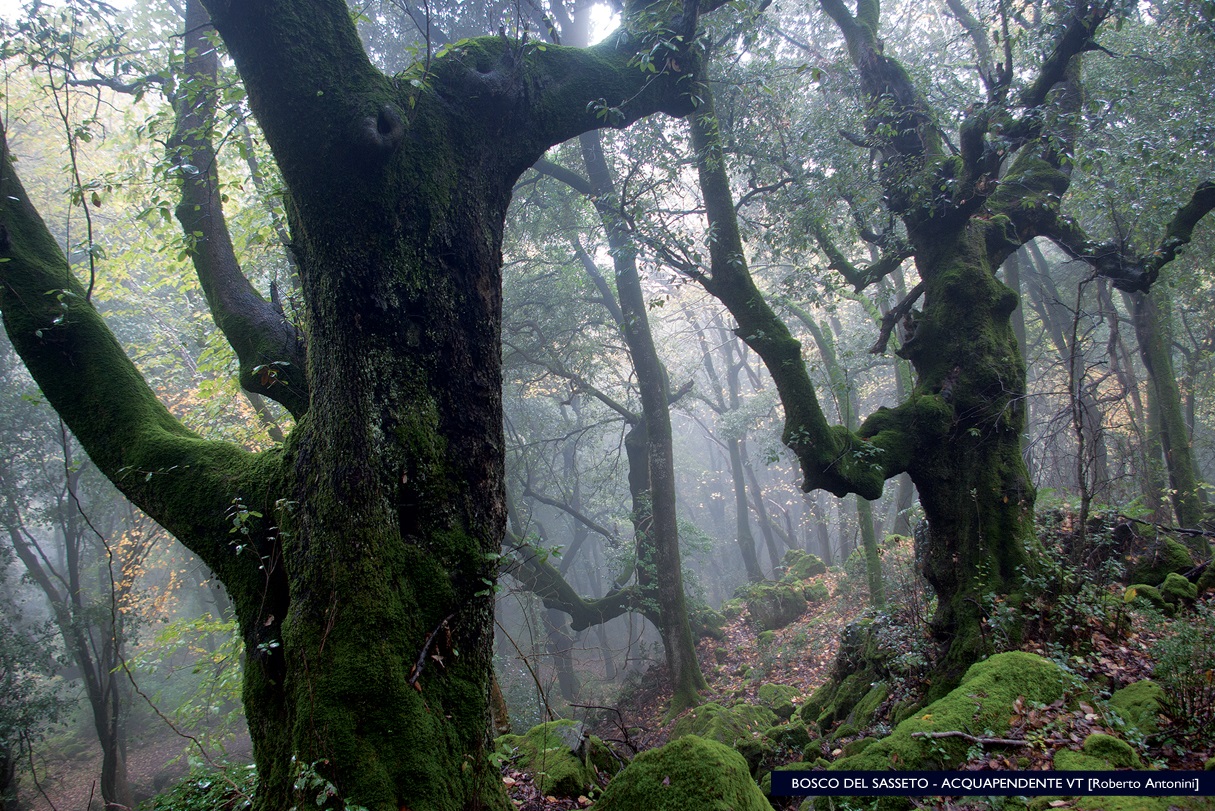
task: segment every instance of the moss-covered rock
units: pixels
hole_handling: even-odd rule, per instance
[[[1105,760],[1115,768],[1142,768],[1143,764],[1133,747],[1124,740],[1105,733],[1092,733],[1082,743],[1082,750],[1084,754]]]
[[[788,720],[795,712],[794,701],[800,694],[796,687],[782,684],[764,684],[759,687],[757,694],[758,703],[772,710],[779,719]]]
[[[784,570],[783,581],[791,582],[804,580],[827,572],[827,565],[818,557],[799,549],[791,549],[785,554],[781,565]]]
[[[798,752],[803,752],[812,739],[811,732],[802,724],[795,721],[770,728],[764,732],[764,737],[771,741],[778,747],[787,751]]]
[[[1208,563],[1203,569],[1197,580],[1196,585],[1199,593],[1205,593],[1208,591],[1215,590],[1215,567]]]
[[[1185,546],[1172,538],[1162,537],[1148,544],[1143,553],[1131,555],[1128,567],[1127,580],[1132,583],[1144,583],[1148,585],[1158,586],[1163,583],[1169,573],[1182,573],[1192,568],[1194,563],[1189,551]]]
[[[1162,610],[1168,607],[1159,589],[1145,583],[1137,583],[1127,587],[1124,593],[1124,601],[1129,603],[1137,600],[1141,600],[1154,607]]]
[[[757,774],[763,759],[774,751],[774,744],[762,734],[777,724],[777,716],[768,707],[743,703],[728,707],[712,702],[692,709],[679,718],[672,728],[670,737],[672,741],[691,735],[719,742],[736,750],[744,757],[753,772]]]
[[[850,742],[844,745],[842,749],[842,757],[849,757],[860,754],[871,745],[878,742],[880,738],[872,737],[865,737]]]
[[[831,769],[858,770],[906,770],[951,768],[964,761],[971,743],[959,737],[937,738],[913,737],[914,733],[926,733],[957,730],[974,735],[998,733],[1007,728],[1014,702],[1022,696],[1027,702],[1052,703],[1063,696],[1069,683],[1067,675],[1055,664],[1039,656],[1018,651],[995,655],[970,667],[957,688],[898,725],[890,735],[865,749],[861,754],[836,761]]]
[[[566,718],[536,726],[523,735],[504,735],[497,739],[496,748],[499,753],[511,759],[519,770],[532,774],[537,787],[541,794],[568,797],[575,797],[585,794],[596,782],[596,769],[611,772],[615,767],[615,761],[604,743],[595,736],[587,735],[583,724]]]
[[[738,753],[723,744],[694,735],[686,735],[660,748],[642,752],[612,780],[595,806],[598,811],[770,811],[771,807],[749,773],[746,763]]]
[[[757,647],[764,648],[770,646],[776,641],[776,636],[775,631],[768,630],[760,633],[757,637]]]
[[[1111,708],[1124,723],[1132,726],[1146,736],[1159,731],[1159,718],[1165,697],[1165,691],[1159,684],[1151,680],[1143,680],[1129,685],[1114,692],[1108,702]]]
[[[855,737],[860,734],[860,729],[855,725],[848,722],[844,722],[834,729],[830,736],[829,740],[834,741]]]
[[[729,620],[736,619],[740,616],[745,608],[745,602],[740,598],[733,598],[722,602],[720,613]]]
[[[867,669],[847,676],[840,682],[831,681],[819,688],[803,708],[802,718],[808,725],[812,724],[825,734],[837,722],[850,722],[855,718],[857,723],[867,723],[868,719],[858,719],[852,710],[873,690],[872,672]]]
[[[1178,573],[1169,572],[1160,588],[1160,592],[1166,603],[1177,605],[1192,602],[1197,598],[1198,592],[1197,586]]]
[[[874,721],[879,709],[889,696],[889,686],[884,682],[879,682],[871,687],[869,691],[856,703],[851,716],[854,722],[861,726],[868,726]]]
[[[728,619],[723,614],[702,605],[690,613],[689,619],[694,633],[699,637],[707,637],[719,640],[724,637],[724,629]]]
[[[826,584],[818,581],[813,581],[804,584],[802,590],[803,596],[807,603],[813,605],[821,604],[827,602],[830,598],[830,591]]]
[[[766,583],[753,585],[748,590],[745,600],[752,625],[758,630],[777,630],[788,625],[804,613],[807,605],[800,586],[792,583]]]

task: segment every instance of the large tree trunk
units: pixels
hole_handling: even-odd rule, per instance
[[[1031,569],[1024,545],[1032,538],[1034,493],[1020,450],[1025,418],[1025,369],[1010,319],[1017,297],[994,277],[980,227],[937,238],[920,252],[917,264],[926,288],[924,311],[901,350],[918,373],[917,392],[938,394],[951,405],[953,416],[946,441],[921,443],[908,468],[928,521],[931,542],[922,550],[924,573],[938,595],[938,607],[932,623],[937,639],[947,650],[938,669],[953,682],[986,651],[980,623],[984,595],[1018,593],[1022,576]]]

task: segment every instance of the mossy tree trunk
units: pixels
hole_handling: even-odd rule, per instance
[[[709,224],[710,267],[683,268],[732,311],[739,335],[764,359],[785,408],[784,440],[800,459],[805,488],[877,499],[885,480],[906,471],[916,485],[930,529],[922,555],[925,574],[939,596],[933,628],[942,651],[933,682],[934,693],[948,690],[987,648],[982,635],[982,598],[989,594],[1015,596],[1030,562],[1025,549],[1032,532],[1033,492],[1020,451],[1024,420],[1025,370],[1010,319],[1018,297],[995,278],[995,271],[1012,252],[1036,236],[1046,236],[1125,290],[1144,290],[1190,238],[1194,224],[1215,206],[1215,184],[1204,183],[1169,226],[1158,250],[1145,257],[1132,256],[1119,246],[1094,243],[1058,208],[1070,184],[1071,150],[1079,120],[1078,56],[1094,47],[1094,37],[1110,11],[1076,2],[1063,9],[1044,59],[1014,88],[1011,50],[1001,63],[979,68],[988,99],[966,111],[951,153],[938,127],[941,117],[879,40],[880,10],[878,0],[857,0],[854,13],[842,0],[819,0],[844,37],[867,109],[864,145],[880,157],[879,175],[888,212],[902,221],[921,282],[885,319],[881,351],[898,321],[910,332],[898,354],[910,360],[918,378],[906,401],[894,408],[877,410],[853,430],[827,424],[797,343],[749,276],[728,180],[721,137],[709,91],[689,122]],[[901,250],[863,267],[839,268],[859,292],[899,266]],[[990,32],[974,30],[971,38],[985,46]],[[912,308],[923,297],[922,313]]]
[[[275,810],[315,804],[318,790],[294,791],[300,773],[333,786],[334,799],[375,809],[460,809],[502,805],[501,785],[485,757],[491,677],[492,588],[504,525],[500,351],[500,253],[505,213],[514,181],[551,145],[607,123],[622,126],[656,111],[682,115],[692,108],[683,81],[696,59],[680,52],[656,80],[629,63],[635,49],[691,39],[695,9],[662,31],[638,30],[591,49],[539,48],[504,37],[472,40],[391,79],[372,68],[340,0],[214,1],[207,7],[247,86],[248,96],[285,179],[307,323],[306,401],[267,380],[265,395],[296,405],[300,419],[283,447],[257,454],[193,435],[166,411],[107,330],[20,186],[5,144],[0,169],[0,305],[11,340],[45,394],[106,476],[210,565],[231,596],[248,648],[244,698],[260,779],[258,807]]]
[[[1148,428],[1159,433],[1176,519],[1183,528],[1200,528],[1205,518],[1206,507],[1202,481],[1191,446],[1190,433],[1185,417],[1180,390],[1171,354],[1172,336],[1167,307],[1162,307],[1156,293],[1140,293],[1129,296],[1132,307],[1132,319],[1140,352],[1151,386],[1149,397],[1155,404],[1156,423]],[[1198,537],[1196,551],[1202,554],[1206,545]]]

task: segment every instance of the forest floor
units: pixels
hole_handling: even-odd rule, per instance
[[[835,658],[842,629],[861,614],[863,600],[843,573],[832,571],[820,576],[834,597],[811,607],[761,647],[745,614],[726,623],[721,638],[704,637],[697,646],[701,668],[709,684],[702,701],[727,705],[739,702],[755,703],[762,684],[783,684],[796,688],[798,706],[827,680]],[[1168,624],[1128,613],[1116,640],[1094,620],[1091,628],[1072,629],[1085,641],[1068,655],[1066,665],[1081,681],[1111,690],[1150,676],[1154,664],[1152,652]],[[1061,701],[1047,707],[1025,710],[1016,720],[1019,736],[1046,740],[1046,745],[978,756],[959,768],[973,770],[1020,768],[1051,770],[1055,750],[1078,747],[1091,732],[1112,732],[1099,708],[1083,702],[1067,704]],[[613,711],[602,713],[592,725],[595,733],[625,754],[665,745],[676,720],[665,718],[669,692],[664,668],[656,666],[623,695]],[[39,753],[40,789],[22,779],[22,807],[39,811],[63,811],[101,807],[96,778],[100,770],[100,757],[93,747],[56,747],[53,754]],[[128,748],[129,775],[137,797],[145,798],[185,775],[188,766],[183,755],[189,742],[162,724],[154,724],[132,738]],[[1206,760],[1215,756],[1215,743],[1169,734],[1168,719],[1160,718],[1165,732],[1150,739],[1150,748],[1140,754],[1156,768],[1201,771]],[[504,763],[503,778],[516,808],[522,811],[563,811],[593,806],[591,797],[561,798],[540,795],[530,776]],[[853,738],[840,738],[829,743],[824,739],[802,759],[835,759]],[[1059,650],[1031,640],[1023,649],[1059,660]],[[249,758],[247,737],[228,749],[233,763]],[[944,806],[956,811],[986,806],[954,803]],[[902,697],[920,685],[903,684],[895,690]],[[861,729],[857,738],[873,732]]]
[[[759,686],[766,683],[789,685],[800,691],[797,707],[828,679],[843,628],[862,613],[858,599],[834,599],[808,609],[798,620],[776,632],[776,640],[760,648],[745,615],[726,624],[724,639],[702,638],[698,647],[701,668],[709,684],[702,700],[728,704],[743,702],[756,703]],[[1027,708],[1013,720],[1020,737],[1033,736],[1046,744],[1012,751],[981,754],[957,768],[976,771],[1004,769],[1052,770],[1054,752],[1063,748],[1079,749],[1082,742],[1092,733],[1119,734],[1095,707],[1086,702],[1068,704],[1061,700],[1044,708]],[[1093,623],[1079,652],[1071,654],[1066,665],[1081,682],[1115,689],[1152,676],[1154,644],[1168,628],[1156,621],[1128,615],[1117,640]],[[677,719],[665,719],[669,691],[664,667],[656,666],[640,681],[641,686],[622,697],[616,711],[592,726],[595,734],[623,750],[641,751],[665,744]],[[1215,755],[1215,741],[1169,734],[1169,720],[1161,715],[1162,733],[1153,737],[1142,758],[1154,768],[1176,770],[1202,770],[1206,761]],[[563,811],[594,806],[589,797],[567,798],[540,795],[529,775],[507,766],[502,771],[515,807],[521,811]],[[880,731],[860,730],[858,735],[830,742],[820,738],[821,756],[833,761],[849,742]],[[919,807],[964,811],[990,808],[986,801],[925,801]],[[1050,658],[1060,653],[1032,640],[1021,649]],[[822,576],[834,595],[839,595],[844,575],[834,571]],[[777,809],[797,808],[802,798],[774,799]],[[815,751],[803,755],[789,754],[783,762],[814,759]],[[895,689],[901,697],[922,687],[914,684]],[[1050,807],[1073,808],[1072,801],[1055,800]],[[1215,595],[1206,599],[1215,609]]]

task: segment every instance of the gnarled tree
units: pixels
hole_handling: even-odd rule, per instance
[[[709,267],[683,267],[728,307],[738,323],[738,333],[765,361],[785,406],[784,440],[801,461],[805,488],[877,499],[885,480],[906,471],[915,483],[930,529],[922,555],[924,572],[940,598],[932,629],[944,650],[933,685],[934,692],[946,691],[986,649],[981,624],[985,595],[1016,596],[1028,569],[1034,494],[1021,454],[1026,387],[1024,366],[1010,320],[1018,297],[995,276],[1005,259],[1029,240],[1044,236],[1128,292],[1147,290],[1163,268],[1189,240],[1194,226],[1215,204],[1211,183],[1203,184],[1179,210],[1152,253],[1137,256],[1124,245],[1094,241],[1061,209],[1070,184],[1082,101],[1081,55],[1099,49],[1098,33],[1122,8],[1116,3],[1072,0],[1057,6],[1041,56],[1015,54],[1009,29],[1022,25],[1002,3],[1004,18],[980,23],[958,3],[949,4],[961,32],[972,43],[981,95],[965,110],[941,111],[880,38],[881,9],[878,0],[820,0],[819,5],[843,37],[863,111],[864,132],[840,134],[873,155],[886,211],[900,222],[902,247],[864,267],[833,259],[833,266],[859,291],[891,272],[909,254],[921,280],[885,320],[879,352],[897,323],[905,329],[899,354],[911,362],[918,379],[906,400],[894,408],[877,410],[853,430],[827,424],[803,362],[800,344],[767,304],[747,270],[718,122],[710,100],[690,118],[711,237]],[[952,135],[943,128],[951,114],[961,123]]]

